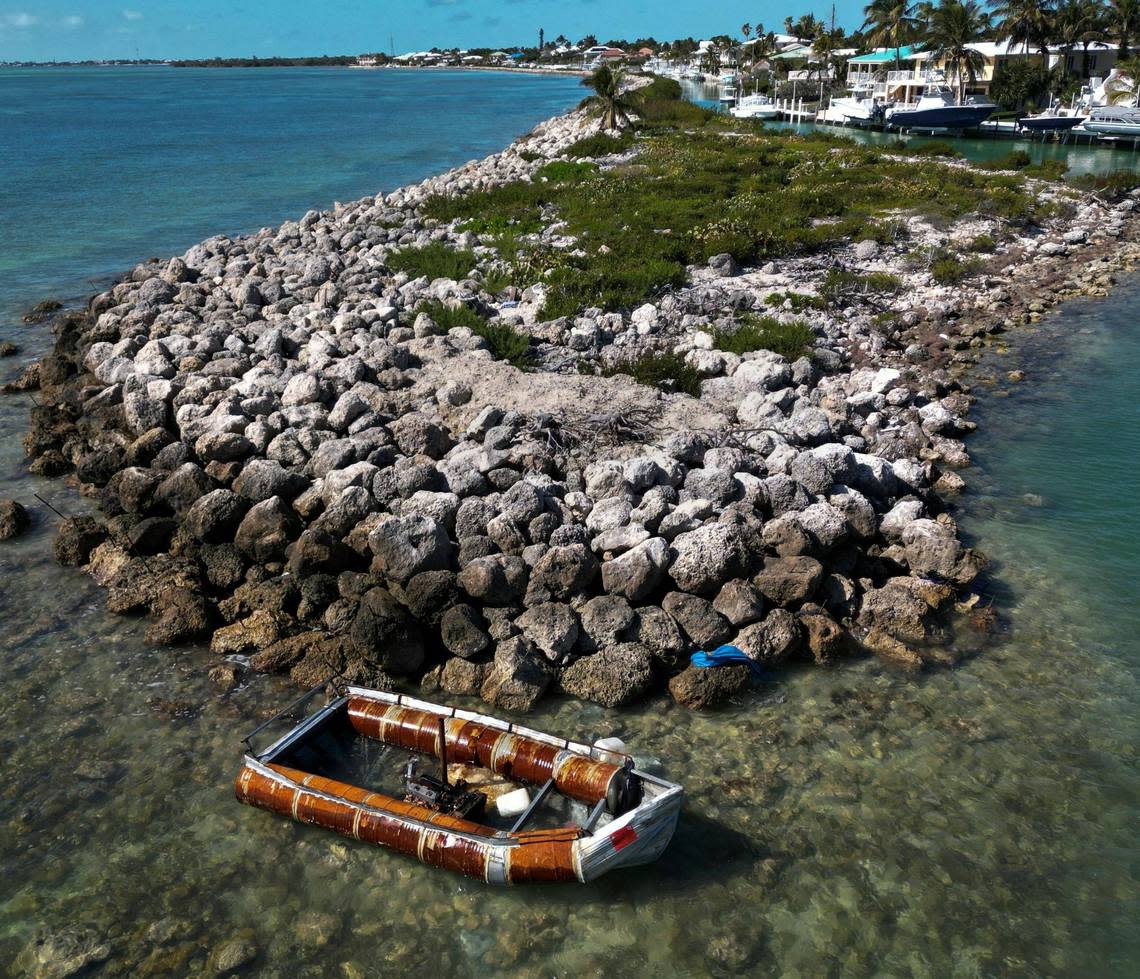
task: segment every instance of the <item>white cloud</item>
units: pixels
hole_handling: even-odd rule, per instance
[[[27,28],[33,26],[38,23],[38,18],[25,12],[17,12],[19,13],[7,14],[0,18],[0,25],[20,28]]]
[[[123,17],[129,21],[137,21],[143,19],[144,16],[142,12],[128,9],[124,9],[122,12]]]
[[[81,27],[84,23],[84,17],[77,15],[71,15],[63,18],[62,24],[68,28],[76,28]]]

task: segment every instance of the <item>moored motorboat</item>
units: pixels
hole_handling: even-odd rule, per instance
[[[1093,108],[1082,124],[1082,129],[1105,137],[1130,138],[1140,138],[1140,107],[1134,106],[1110,105]]]
[[[736,102],[738,95],[738,87],[739,83],[738,78],[735,72],[727,71],[722,72],[718,80],[718,89],[719,101],[723,103],[727,103]]]
[[[485,715],[384,692],[349,686],[262,751],[253,749],[252,739],[288,711],[255,730],[245,742],[249,750],[234,786],[239,801],[417,857],[420,861],[496,884],[593,880],[612,869],[649,863],[659,856],[673,835],[682,802],[682,788],[637,768],[631,756],[601,744],[589,745],[558,738]],[[517,796],[519,785],[536,790],[520,814],[496,810],[477,781],[458,780],[448,772],[452,765],[508,781]],[[418,765],[425,755],[439,761],[440,776],[421,774]],[[576,803],[589,814],[581,822],[567,823]],[[404,778],[397,788],[392,762],[398,761]],[[387,762],[371,760],[370,749],[376,749]]]
[[[963,129],[974,128],[989,118],[998,109],[994,103],[958,102],[948,89],[940,88],[923,94],[916,103],[891,106],[885,110],[885,121],[889,128],[932,130],[937,129]]]
[[[778,118],[781,109],[767,96],[762,94],[754,94],[737,99],[737,103],[730,108],[729,113],[738,118],[748,118],[769,119]]]
[[[1085,116],[1074,111],[1059,110],[1043,112],[1017,119],[1018,127],[1023,130],[1033,132],[1060,132],[1071,130],[1084,122]]]

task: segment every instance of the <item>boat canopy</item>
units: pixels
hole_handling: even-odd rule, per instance
[[[896,48],[892,47],[853,57],[848,60],[848,64],[878,64],[893,63],[896,59],[903,60],[913,60],[921,53],[919,47],[915,45],[905,45],[898,48],[896,53]]]

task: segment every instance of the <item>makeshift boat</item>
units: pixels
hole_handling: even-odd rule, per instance
[[[253,738],[311,702],[327,686],[323,684],[246,737],[247,754],[234,786],[238,801],[414,856],[422,862],[497,884],[574,881],[588,882],[615,868],[650,863],[662,853],[674,833],[683,797],[682,788],[637,768],[631,756],[602,742],[587,746],[488,716],[399,695],[350,686],[333,691],[332,699],[262,751],[254,750]],[[484,784],[498,778],[518,805],[504,807],[505,794],[492,806]],[[450,773],[458,766],[487,778],[469,782]],[[420,770],[425,755],[436,761],[438,776]],[[576,805],[586,819],[568,823]]]

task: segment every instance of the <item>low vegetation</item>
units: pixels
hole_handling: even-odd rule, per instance
[[[459,327],[466,327],[485,340],[494,357],[521,369],[528,367],[532,360],[529,337],[516,331],[506,324],[490,322],[473,309],[464,305],[453,305],[437,300],[422,302],[415,311],[428,315],[442,331],[447,331]]]
[[[889,273],[879,272],[860,274],[843,269],[833,269],[828,271],[819,287],[819,295],[825,306],[832,307],[856,297],[877,294],[895,294],[902,288],[902,280],[897,276]]]
[[[393,252],[387,258],[387,266],[395,272],[405,272],[413,278],[425,276],[432,280],[439,278],[463,279],[468,276],[477,263],[477,258],[472,251],[455,249],[440,243],[433,243],[421,248],[409,248]]]
[[[599,133],[582,139],[570,145],[564,153],[568,156],[574,158],[587,158],[611,155],[623,152],[633,144],[633,134],[631,130],[625,130],[619,135],[612,135],[608,133]]]
[[[1106,174],[1083,174],[1072,177],[1069,182],[1076,188],[1080,190],[1097,193],[1110,199],[1120,197],[1140,187],[1140,171],[1129,169],[1119,169]]]
[[[697,398],[700,394],[701,375],[680,355],[670,352],[644,354],[621,361],[609,367],[600,367],[583,361],[579,367],[580,371],[604,377],[628,375],[641,384],[658,388],[668,392],[681,392]]]
[[[896,148],[859,145],[844,137],[816,132],[804,135],[743,129],[733,120],[681,100],[676,82],[660,79],[631,95],[641,149],[634,161],[605,171],[583,162],[558,161],[540,169],[540,178],[455,197],[438,196],[424,203],[425,217],[460,223],[479,234],[491,236],[520,287],[542,280],[548,285],[545,317],[571,316],[588,307],[628,309],[685,282],[687,265],[705,263],[714,254],[729,253],[741,264],[754,265],[773,258],[811,254],[853,239],[895,240],[910,213],[946,223],[971,213],[1019,222],[1031,221],[1042,212],[1021,176],[947,165],[929,154],[945,152],[932,142],[916,148],[910,159],[898,159]],[[529,237],[548,223],[553,214],[579,243],[574,250],[554,250]],[[633,139],[628,130],[620,136],[591,137],[590,152],[612,152],[615,139],[624,144]],[[867,290],[890,291],[883,282],[867,281]]]
[[[752,351],[767,350],[782,355],[790,361],[809,354],[816,335],[802,319],[783,322],[772,316],[757,316],[749,314],[743,317],[733,329],[716,330],[713,335],[716,349],[741,355]]]

